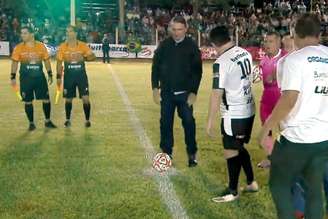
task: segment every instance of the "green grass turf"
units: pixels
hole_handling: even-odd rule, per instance
[[[107,66],[99,63],[88,63],[88,67],[92,108],[92,127],[86,131],[83,125],[84,117],[80,101],[76,99],[73,105],[72,128],[63,129],[64,115],[63,100],[52,108],[53,121],[60,127],[56,130],[46,131],[43,127],[42,103],[35,103],[36,132],[27,133],[27,122],[22,104],[17,100],[9,85],[10,60],[0,60],[1,71],[0,76],[1,97],[0,113],[0,218],[165,218],[170,218],[170,214],[162,202],[153,178],[145,173],[150,169],[149,163],[145,158],[144,152],[132,127],[123,103]],[[266,170],[259,170],[254,166],[265,156],[254,140],[260,128],[259,118],[257,117],[252,140],[248,147],[253,159],[255,174],[261,188],[261,192],[254,194],[242,195],[240,200],[233,203],[221,204],[212,203],[210,199],[224,189],[227,182],[226,163],[222,155],[222,147],[219,134],[215,140],[210,140],[205,133],[206,116],[211,85],[211,63],[205,63],[204,74],[195,110],[199,151],[199,166],[194,169],[188,169],[180,119],[176,118],[174,130],[175,136],[174,165],[179,173],[171,178],[180,200],[191,218],[256,219],[274,218],[275,212],[267,185],[268,174]],[[151,64],[147,62],[123,62],[115,61],[112,65],[123,85],[146,131],[158,151],[159,139],[159,107],[152,102],[150,83],[150,72]],[[256,85],[254,91],[258,103],[262,86]],[[53,84],[50,88],[52,101],[55,88]],[[243,175],[239,184],[245,185],[245,179]]]

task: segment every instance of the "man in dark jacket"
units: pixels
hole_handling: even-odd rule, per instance
[[[178,114],[181,119],[185,134],[185,142],[187,146],[187,150],[189,162],[188,163],[189,167],[193,167],[197,165],[196,154],[197,150],[196,135],[196,129],[195,120],[193,116],[193,105],[195,102],[202,75],[202,65],[201,54],[197,45],[191,38],[186,37],[187,27],[187,23],[183,17],[177,16],[171,22],[170,27],[172,36],[161,43],[156,51],[153,59],[152,72],[151,76],[154,102],[161,105],[160,133],[161,133],[160,147],[164,153],[166,153],[172,157],[172,150],[174,142],[173,137],[173,126],[175,109],[177,108]]]
[[[104,34],[104,36],[102,40],[102,44],[103,56],[103,63],[107,62],[108,63],[110,62],[110,58],[109,53],[110,49],[109,44],[109,38],[108,34]]]

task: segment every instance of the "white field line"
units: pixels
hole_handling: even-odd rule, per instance
[[[147,160],[151,162],[156,153],[153,145],[144,128],[133,107],[125,90],[111,65],[108,63],[108,67],[111,73],[115,83],[124,103],[129,116],[130,121],[136,134],[139,138],[139,140],[143,148],[144,148]],[[163,201],[166,205],[173,219],[187,219],[189,218],[186,211],[179,200],[175,191],[174,186],[170,179],[168,174],[161,174],[156,171],[155,170],[153,176],[158,186],[159,192]]]

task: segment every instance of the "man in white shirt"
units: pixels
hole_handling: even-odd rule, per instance
[[[285,59],[282,68],[282,72],[280,80],[282,95],[271,115],[264,125],[260,133],[259,139],[262,144],[269,131],[280,125],[281,135],[280,139],[276,141],[271,157],[270,186],[271,193],[276,206],[279,219],[287,219],[294,218],[292,200],[291,187],[296,177],[301,175],[304,179],[306,188],[306,197],[305,218],[310,219],[319,219],[323,218],[323,210],[322,187],[324,168],[328,158],[328,48],[323,46],[319,45],[320,29],[320,21],[316,15],[310,14],[305,14],[297,20],[295,28],[295,44],[298,50],[288,55]]]
[[[252,60],[252,56],[245,50],[234,45],[230,38],[228,28],[224,26],[218,26],[211,31],[210,35],[210,39],[213,45],[216,49],[219,57],[215,62],[213,66],[213,84],[209,107],[209,112],[207,126],[207,134],[212,137],[214,122],[217,119],[216,114],[220,105],[221,119],[221,131],[223,139],[224,152],[224,156],[227,162],[229,177],[229,188],[218,197],[213,198],[213,202],[229,202],[238,199],[238,182],[241,169],[243,167],[247,180],[247,186],[245,191],[254,192],[258,191],[258,186],[254,177],[250,156],[243,144],[248,143],[251,135],[255,113],[255,106],[251,88],[252,82],[251,78]]]

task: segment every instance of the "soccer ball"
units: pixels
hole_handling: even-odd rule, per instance
[[[162,172],[166,171],[172,166],[172,162],[170,156],[168,154],[164,153],[157,153],[153,160],[153,168],[160,172]]]

